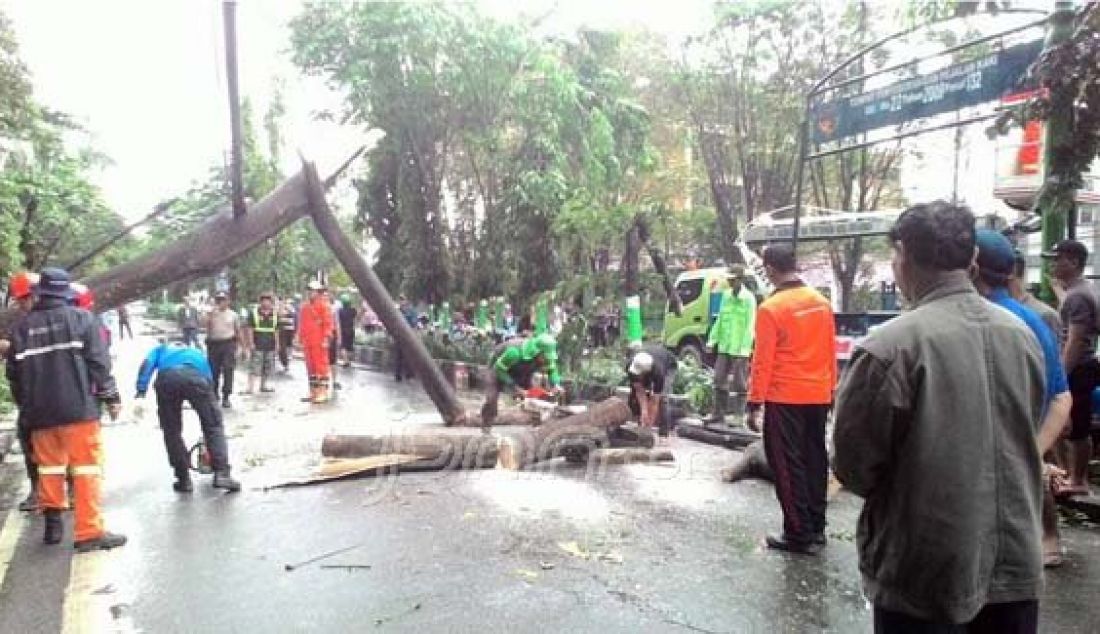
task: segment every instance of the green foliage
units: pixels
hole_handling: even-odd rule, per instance
[[[385,139],[370,152],[368,173],[359,183],[359,222],[379,244],[378,272],[388,287],[434,302],[453,297],[452,291],[476,297],[509,295],[517,304],[575,274],[592,271],[591,254],[622,240],[611,229],[590,240],[587,219],[603,225],[602,213],[626,215],[621,205],[633,180],[657,163],[649,141],[649,115],[635,98],[630,76],[624,72],[623,38],[617,34],[583,31],[575,43],[535,39],[520,26],[501,23],[469,11],[435,3],[351,4],[311,4],[291,23],[294,61],[307,72],[322,75],[346,92],[344,118],[386,132]],[[442,183],[456,196],[453,206],[444,202]],[[556,223],[568,206],[574,218]]]
[[[1064,217],[1074,205],[1074,192],[1084,186],[1084,176],[1100,153],[1100,5],[1089,3],[1083,7],[1071,26],[1073,34],[1060,44],[1046,49],[1028,73],[1044,90],[1021,106],[1004,110],[989,132],[993,135],[1006,132],[1013,125],[1022,125],[1031,120],[1051,121],[1051,132],[1047,138],[1051,145],[1047,154],[1050,158],[1049,173],[1035,201],[1034,208],[1044,213],[1060,214]]]
[[[693,360],[680,360],[673,386],[673,393],[685,396],[688,409],[698,414],[713,411],[714,405],[713,371],[708,367],[697,365]]]
[[[168,320],[176,321],[181,304],[170,302],[150,302],[146,309],[146,316],[151,319]]]
[[[123,220],[106,206],[100,191],[90,180],[90,173],[107,159],[88,147],[73,146],[82,133],[66,114],[52,111],[36,102],[26,67],[19,58],[16,42],[6,17],[0,13],[0,275],[6,276],[16,269],[39,269],[47,265],[66,266],[123,228]],[[80,273],[86,273],[117,262],[124,258],[134,243],[124,239],[91,261]]]
[[[300,291],[307,280],[319,270],[332,270],[335,266],[335,260],[327,246],[308,220],[303,219],[271,237],[230,265],[231,288],[240,304],[256,303],[261,292],[272,291],[283,297]],[[254,112],[249,99],[242,100],[242,122],[243,178],[246,198],[253,204],[275,189],[284,178],[278,168],[278,157],[281,151],[282,140],[278,130],[285,109],[278,83],[263,119],[262,127],[267,139],[258,138]],[[190,230],[228,207],[230,194],[228,174],[225,165],[211,167],[206,179],[193,185],[186,193],[162,203],[168,209],[152,223],[144,248],[150,251],[171,242],[181,233]]]

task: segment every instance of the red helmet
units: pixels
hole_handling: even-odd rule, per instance
[[[76,307],[91,311],[95,304],[95,299],[94,294],[90,288],[80,282],[75,282],[70,285],[73,293],[73,303]]]
[[[9,280],[8,291],[10,297],[14,299],[23,299],[30,295],[33,291],[35,286],[38,282],[38,275],[30,272],[22,271],[12,275]]]

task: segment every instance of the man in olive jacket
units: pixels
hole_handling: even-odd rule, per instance
[[[909,311],[877,329],[857,347],[837,394],[834,469],[839,481],[865,501],[858,527],[860,567],[867,596],[874,605],[875,632],[943,631],[948,624],[967,624],[969,631],[1036,632],[1042,575],[1040,515],[1042,466],[1036,441],[1044,401],[1045,377],[1042,352],[1035,337],[1018,317],[980,297],[967,275],[975,254],[975,221],[968,209],[937,202],[911,208],[900,216],[890,235],[896,284],[909,302]]]

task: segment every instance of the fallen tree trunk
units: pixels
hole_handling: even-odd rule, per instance
[[[732,449],[740,449],[761,439],[761,435],[747,429],[722,426],[706,427],[697,419],[685,419],[677,421],[676,429],[678,436],[705,443]]]
[[[463,434],[447,433],[421,433],[406,435],[329,435],[323,439],[321,451],[324,458],[361,458],[394,454],[418,456],[418,461],[400,465],[399,469],[440,470],[487,468],[495,467],[498,460],[498,441],[496,437],[480,433]]]
[[[642,463],[671,462],[675,460],[672,450],[662,449],[636,448],[610,448],[594,450],[587,458],[588,463],[596,466],[601,465],[618,465]]]
[[[632,414],[625,400],[617,397],[611,397],[592,406],[585,412],[564,418],[546,422],[538,427],[503,438],[500,449],[500,465],[509,469],[522,469],[539,462],[568,454],[572,455],[605,447],[609,444],[608,431],[620,426],[631,418]]]
[[[163,248],[83,280],[96,294],[97,308],[108,309],[144,297],[165,286],[215,274],[227,265],[308,213],[305,169],[283,183],[251,208],[249,214],[235,219],[231,209],[223,209],[212,218]]]
[[[350,240],[344,233],[325,200],[323,187],[313,165],[308,163],[303,167],[308,208],[317,230],[357,287],[362,295],[388,331],[395,339],[395,344],[399,347],[447,425],[461,424],[467,416],[452,387],[431,357],[422,341],[405,321],[392,297]]]

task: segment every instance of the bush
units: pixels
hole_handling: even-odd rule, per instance
[[[176,320],[180,305],[172,302],[161,302],[159,303],[150,303],[147,307],[146,312],[146,316],[153,319],[170,320]]]
[[[10,384],[6,381],[0,381],[0,414],[5,416],[11,413],[14,409],[14,404],[10,390]]]
[[[706,413],[712,411],[714,406],[713,371],[705,366],[701,366],[690,360],[680,360],[678,370],[673,385],[673,393],[687,396],[687,408],[696,413]]]

